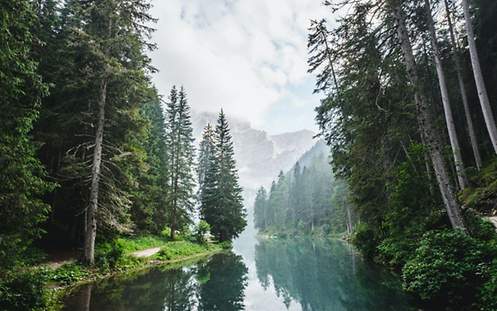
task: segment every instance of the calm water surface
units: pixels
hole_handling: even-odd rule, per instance
[[[67,299],[64,310],[77,311],[102,310],[107,311],[178,310],[267,310],[271,311],[286,310],[358,310],[386,311],[415,310],[402,293],[397,278],[373,265],[366,263],[349,244],[341,241],[326,241],[305,239],[279,240],[255,240],[253,229],[247,231],[235,243],[234,251],[227,254],[219,254],[200,262],[173,269],[157,268],[131,276],[115,278],[82,287]]]

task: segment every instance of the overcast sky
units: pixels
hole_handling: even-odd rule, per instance
[[[193,109],[199,111],[218,111],[222,106],[228,114],[250,121],[253,127],[275,133],[305,129],[316,130],[314,119],[314,108],[319,102],[319,96],[312,93],[315,78],[308,74],[306,65],[307,53],[306,43],[309,20],[321,18],[327,13],[320,0],[153,0],[152,14],[159,19],[153,39],[158,44],[158,49],[152,53],[153,65],[159,69],[153,80],[161,93],[166,95],[173,84],[185,86]]]

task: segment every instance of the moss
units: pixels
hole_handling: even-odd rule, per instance
[[[471,182],[472,186],[467,188],[459,194],[459,198],[466,207],[472,208],[481,213],[489,215],[493,215],[497,212],[496,208],[497,204],[497,160],[494,160],[482,169],[480,173],[471,178]]]

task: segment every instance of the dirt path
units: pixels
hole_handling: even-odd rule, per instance
[[[130,254],[133,256],[139,258],[149,257],[159,252],[162,249],[159,247],[155,247],[157,248],[152,248],[139,251],[137,251]]]

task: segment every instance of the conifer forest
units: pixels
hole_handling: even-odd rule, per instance
[[[497,2],[493,0],[211,0],[0,0],[0,310],[110,310],[300,310],[304,311],[347,310],[497,310]]]

